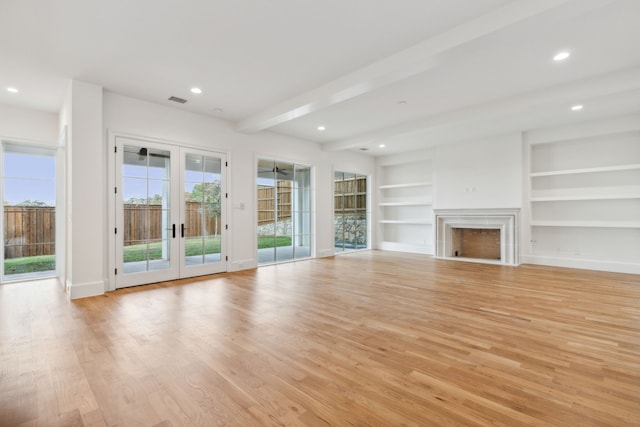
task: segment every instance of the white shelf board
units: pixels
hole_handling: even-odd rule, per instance
[[[433,221],[429,220],[420,220],[416,219],[408,220],[383,220],[385,219],[377,221],[381,224],[407,224],[422,225],[426,225],[433,224]]]
[[[640,198],[640,193],[629,193],[627,194],[606,194],[586,195],[564,196],[531,197],[530,201],[533,202],[561,201],[569,201],[592,200],[611,200],[632,199],[636,199]]]
[[[626,165],[611,166],[601,167],[586,168],[574,169],[570,169],[553,171],[537,172],[530,173],[530,177],[534,177],[553,176],[562,175],[579,174],[586,173],[609,172],[613,171],[634,170],[640,170],[640,164],[630,164]]]
[[[392,202],[384,202],[377,204],[382,207],[389,206],[431,206],[432,204],[432,200],[422,200],[420,201],[414,201]]]
[[[410,183],[397,184],[383,185],[379,186],[378,188],[382,190],[389,189],[403,188],[418,187],[426,186],[430,186],[433,184],[430,182],[412,182]]]
[[[531,226],[546,227],[572,227],[595,228],[640,228],[640,221],[531,221]]]

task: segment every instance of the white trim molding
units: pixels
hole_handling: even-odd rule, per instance
[[[516,266],[519,264],[519,225],[520,208],[505,208],[503,209],[435,209],[435,254],[436,258]],[[453,255],[452,242],[452,232],[453,228],[500,229],[500,246],[501,256],[499,260],[489,260],[485,259],[456,257]]]
[[[74,284],[68,280],[66,281],[67,291],[70,299],[76,299],[95,296],[103,295],[105,292],[105,281],[90,282],[86,283]]]

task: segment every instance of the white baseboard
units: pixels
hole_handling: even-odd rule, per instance
[[[317,258],[321,258],[334,256],[335,255],[335,251],[332,247],[332,249],[318,250],[317,253]]]
[[[230,272],[239,271],[257,268],[258,264],[256,259],[246,259],[244,260],[234,261],[228,264],[228,271]]]
[[[636,263],[630,263],[610,261],[582,259],[570,258],[560,258],[548,256],[532,255],[521,255],[521,263],[544,265],[571,268],[593,270],[613,272],[633,274],[640,274],[640,264]]]
[[[89,297],[94,296],[103,295],[105,291],[105,282],[102,281],[85,283],[75,284],[67,280],[66,288],[70,299],[75,299]]]

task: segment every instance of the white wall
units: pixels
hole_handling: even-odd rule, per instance
[[[102,87],[76,81],[72,81],[61,109],[59,126],[61,130],[66,128],[65,160],[66,164],[66,228],[65,232],[66,254],[66,286],[71,298],[77,298],[102,293],[105,287],[106,269],[106,174],[103,138],[102,113]]]
[[[332,206],[333,184],[333,170],[342,170],[370,175],[374,175],[374,159],[368,156],[351,152],[334,153],[322,151],[318,144],[269,132],[254,134],[243,134],[235,131],[231,123],[165,106],[142,101],[111,93],[104,92],[104,127],[112,134],[127,134],[162,140],[173,143],[225,152],[229,154],[231,176],[230,181],[229,219],[231,243],[229,248],[230,270],[256,267],[256,230],[255,181],[256,159],[260,157],[288,160],[310,165],[315,168],[316,218],[316,230],[315,247],[317,256],[333,255],[333,217]],[[244,211],[236,208],[241,202],[245,205]]]
[[[13,139],[21,141],[27,141],[40,143],[48,145],[55,145],[58,140],[58,114],[18,108],[8,106],[4,105],[0,105],[0,138],[9,140]]]
[[[522,135],[518,133],[460,143],[440,146],[436,147],[434,162],[435,187],[434,208],[439,209],[488,208],[519,208],[522,204]]]

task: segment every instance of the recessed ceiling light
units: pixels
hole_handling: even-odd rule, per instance
[[[7,87],[7,91],[11,93],[18,93],[18,89],[17,89],[13,87]]]
[[[399,105],[406,105],[407,103],[407,101],[403,100],[401,100],[396,103]]]
[[[321,125],[317,127],[317,130],[319,131],[323,131],[327,128],[325,126]]]
[[[193,87],[189,90],[193,93],[196,94],[201,94],[202,92],[203,91],[199,88],[197,87]]]
[[[379,148],[385,148],[385,144],[379,144]]]
[[[554,61],[562,61],[570,57],[570,52],[566,51],[562,51],[560,52],[559,52],[553,57]]]
[[[571,110],[574,111],[579,111],[583,109],[585,107],[582,105],[575,105],[571,107]]]

